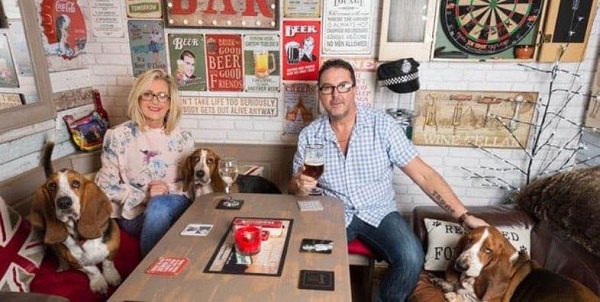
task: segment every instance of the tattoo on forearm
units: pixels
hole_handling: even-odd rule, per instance
[[[438,203],[439,206],[447,212],[451,213],[455,212],[454,211],[447,203],[438,192],[434,190],[434,191],[431,192],[431,195],[435,202]]]

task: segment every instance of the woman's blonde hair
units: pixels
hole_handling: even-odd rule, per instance
[[[142,94],[148,90],[153,81],[158,80],[163,80],[168,84],[170,97],[169,108],[165,117],[164,126],[164,130],[166,134],[170,134],[174,130],[178,123],[182,112],[182,108],[177,87],[172,77],[164,71],[160,69],[151,69],[139,75],[134,82],[128,97],[128,108],[127,113],[129,118],[139,126],[142,131],[145,131],[144,124],[145,119],[140,104],[140,98]]]

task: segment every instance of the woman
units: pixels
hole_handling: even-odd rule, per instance
[[[129,120],[107,131],[105,137],[101,156],[102,166],[95,180],[112,201],[113,209],[112,216],[118,219],[119,225],[129,233],[140,237],[142,255],[146,255],[190,204],[182,189],[182,183],[177,174],[179,164],[193,149],[193,139],[190,133],[182,130],[177,126],[182,112],[181,105],[176,85],[170,75],[159,69],[151,69],[138,76],[133,85],[128,98],[128,114]]]

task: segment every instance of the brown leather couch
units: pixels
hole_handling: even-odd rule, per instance
[[[531,236],[531,258],[536,261],[545,268],[562,275],[567,276],[580,282],[589,288],[598,295],[600,295],[600,257],[592,254],[573,241],[552,231],[545,222],[537,222],[529,215],[522,210],[516,209],[514,205],[497,205],[495,206],[484,206],[468,207],[469,212],[485,220],[490,224],[500,226],[504,225],[532,227]],[[414,209],[412,220],[414,230],[423,243],[423,248],[427,249],[427,232],[422,218],[429,218],[450,221],[454,220],[440,208],[436,206],[419,206]]]

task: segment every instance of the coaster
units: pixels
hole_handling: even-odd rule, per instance
[[[213,226],[214,225],[208,224],[188,224],[185,229],[180,232],[180,235],[185,236],[207,236],[211,230]]]
[[[239,199],[236,199],[232,200],[221,200],[216,207],[216,209],[236,210],[241,209],[242,206],[244,202],[244,200]]]
[[[146,273],[150,274],[161,275],[166,275],[173,276],[179,274],[186,264],[187,264],[188,260],[187,258],[167,257],[159,257],[146,269]]]
[[[330,240],[310,239],[304,238],[301,243],[300,252],[319,253],[327,254],[331,254],[333,249],[333,242],[334,241]]]
[[[301,269],[298,288],[301,289],[325,290],[334,291],[334,272],[332,271],[303,270],[302,270]]]

